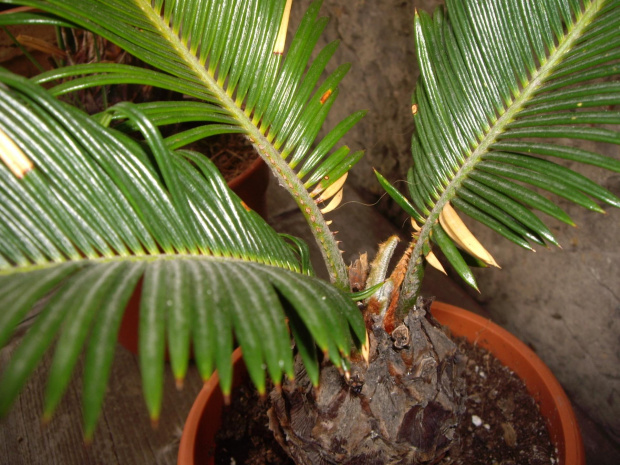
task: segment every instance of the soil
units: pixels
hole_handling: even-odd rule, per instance
[[[504,366],[486,350],[459,340],[459,347],[468,359],[465,375],[467,384],[466,415],[459,428],[460,442],[438,465],[553,465],[558,463],[544,420],[534,399],[528,394],[524,384],[514,373]],[[261,399],[248,381],[237,389],[233,396],[233,403],[223,414],[223,425],[218,434],[215,457],[215,465],[295,465],[277,443],[268,427],[267,411],[269,407],[269,399]]]
[[[249,380],[248,380],[233,391],[232,402],[230,406],[224,410],[222,417],[223,424],[216,437],[215,465],[295,465],[276,441],[268,425],[267,411],[270,406],[269,397],[261,399]]]
[[[244,171],[251,166],[254,161],[258,158],[258,154],[248,139],[242,134],[222,134],[204,139],[190,146],[189,148],[197,151],[208,157],[218,168],[227,182],[229,182]]]
[[[466,414],[458,429],[461,440],[459,444],[439,465],[546,465],[558,463],[554,447],[551,442],[544,420],[535,401],[528,393],[522,380],[500,362],[486,350],[462,340],[458,343],[460,350],[467,355],[468,363],[464,374],[467,387]]]

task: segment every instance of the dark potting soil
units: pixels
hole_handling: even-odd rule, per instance
[[[460,442],[438,465],[552,465],[558,463],[544,420],[535,401],[528,393],[523,382],[485,349],[460,341],[458,346],[468,360],[465,374],[467,385],[466,414],[459,428]],[[279,446],[268,427],[267,411],[269,407],[269,399],[260,399],[248,380],[234,392],[232,405],[226,409],[223,415],[223,425],[216,439],[215,465],[294,465],[294,463]]]
[[[199,151],[209,158],[217,167],[224,177],[227,183],[250,167],[259,156],[249,140],[243,135],[233,133],[219,135],[207,138],[192,144],[189,148]]]
[[[558,463],[555,448],[552,444],[543,418],[536,402],[529,394],[522,380],[486,350],[478,346],[474,346],[463,340],[459,340],[459,348],[467,357],[467,366],[464,374],[467,386],[466,413],[458,429],[461,441],[438,465],[552,465]]]
[[[268,425],[267,411],[271,405],[268,396],[262,400],[250,381],[245,382],[233,391],[231,405],[223,410],[222,425],[216,437],[215,465],[295,465],[276,441]]]

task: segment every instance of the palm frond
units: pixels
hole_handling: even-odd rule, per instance
[[[416,238],[418,242],[401,302],[403,308],[413,301],[416,290],[413,267],[429,239],[437,242],[459,274],[475,287],[475,281],[458,248],[437,221],[447,203],[521,246],[530,248],[529,241],[557,243],[549,229],[530,209],[538,210],[569,224],[574,224],[569,216],[553,202],[530,187],[541,188],[594,211],[603,212],[597,202],[619,207],[620,199],[587,178],[545,157],[577,161],[620,173],[620,160],[590,151],[561,144],[563,139],[584,140],[615,144],[620,143],[620,133],[612,126],[620,123],[619,113],[607,107],[620,103],[620,88],[618,84],[620,49],[620,30],[617,26],[620,4],[617,0],[568,1],[554,0],[535,2],[504,0],[495,1],[447,0],[447,12],[440,8],[432,17],[425,13],[417,13],[415,23],[418,59],[422,73],[412,101],[416,132],[411,143],[414,165],[409,175],[412,216],[423,225]]]
[[[44,354],[56,341],[46,394],[45,415],[51,414],[63,395],[80,352],[85,349],[87,361],[84,376],[84,412],[86,436],[92,435],[105,391],[120,322],[131,295],[141,291],[139,349],[145,399],[152,418],[156,419],[160,410],[166,340],[174,375],[180,383],[187,369],[190,345],[203,378],[217,367],[225,394],[231,391],[233,336],[243,349],[250,376],[261,392],[265,390],[265,370],[277,384],[284,375],[294,375],[287,318],[294,322],[293,332],[302,335],[296,344],[311,354],[316,343],[335,363],[344,366],[352,347],[365,339],[365,327],[358,310],[348,296],[307,274],[307,256],[299,240],[289,243],[266,224],[255,212],[246,210],[208,159],[192,151],[170,149],[154,124],[136,105],[123,104],[108,110],[115,116],[122,115],[141,131],[147,144],[142,147],[123,133],[99,124],[86,114],[52,97],[41,87],[5,71],[0,71],[0,154],[0,203],[0,345],[4,346],[36,302],[53,292],[0,376],[0,415],[6,411]],[[306,357],[309,373],[317,373],[316,358]]]
[[[343,176],[362,157],[362,152],[351,153],[348,147],[342,147],[329,155],[343,135],[364,116],[364,112],[357,112],[332,129],[320,143],[315,142],[326,117],[338,94],[338,85],[349,69],[348,65],[341,66],[319,84],[328,61],[336,49],[337,43],[327,45],[311,63],[311,55],[328,20],[318,17],[321,1],[311,3],[284,57],[277,42],[288,24],[283,15],[287,0],[169,0],[154,2],[146,0],[25,0],[18,3],[34,6],[106,38],[156,69],[144,70],[122,65],[100,64],[70,67],[42,74],[35,82],[42,83],[76,77],[51,89],[57,95],[92,86],[137,83],[170,89],[220,108],[216,117],[206,104],[202,119],[208,126],[203,131],[179,136],[176,146],[199,137],[234,131],[247,135],[283,185],[293,196],[306,218],[323,254],[333,280],[342,288],[346,288],[346,268],[331,234],[309,190],[316,196]],[[151,107],[161,115],[156,124],[168,124],[174,110],[165,104]],[[192,121],[191,116],[175,114],[176,121]],[[223,117],[227,118],[227,125],[214,126]]]

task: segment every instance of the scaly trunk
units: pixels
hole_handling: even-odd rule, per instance
[[[301,360],[296,363],[296,378],[294,382],[286,382],[279,392],[274,390],[271,395],[273,405],[269,413],[270,425],[277,439],[298,465],[349,464],[433,464],[438,462],[456,441],[456,427],[463,412],[464,382],[461,376],[464,362],[455,345],[429,313],[430,301],[419,300],[402,324],[389,334],[384,329],[382,322],[371,322],[369,365],[363,359],[353,360],[349,380],[345,378],[334,366],[326,364],[321,370],[320,388],[315,390],[306,375]]]

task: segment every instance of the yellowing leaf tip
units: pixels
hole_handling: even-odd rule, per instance
[[[321,193],[323,194],[314,201],[318,204],[323,202],[329,199],[338,193],[346,182],[349,173],[346,173],[342,176]]]
[[[321,213],[325,214],[330,212],[337,208],[340,203],[341,203],[343,196],[343,189],[341,189],[332,199],[329,203],[325,208],[321,209]]]
[[[439,217],[439,222],[445,231],[460,247],[471,255],[479,259],[489,265],[500,268],[496,261],[492,256],[482,245],[471,232],[464,223],[450,204],[446,203]]]
[[[446,275],[448,274],[441,263],[434,254],[433,252],[429,252],[427,256],[425,257],[429,265]]]
[[[292,4],[292,0],[287,0],[284,11],[274,49],[273,53],[281,55],[285,52],[284,51],[285,46],[289,20],[290,20],[290,13]]]
[[[30,160],[11,138],[6,133],[0,129],[0,158],[9,169],[17,178],[22,179],[34,166]]]

